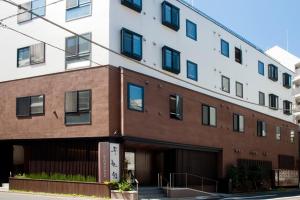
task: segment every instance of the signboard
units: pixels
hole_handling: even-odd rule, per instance
[[[120,145],[116,143],[110,143],[110,180],[113,181],[119,181],[120,179]]]
[[[98,159],[99,173],[98,171],[99,177],[99,182],[102,183],[110,180],[110,171],[109,154],[109,143],[107,142],[99,142],[98,147]]]
[[[298,186],[299,182],[299,174],[297,170],[285,170],[277,169],[279,170],[274,170],[275,172],[275,186]]]

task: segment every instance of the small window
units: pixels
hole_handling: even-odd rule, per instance
[[[21,48],[17,50],[17,67],[21,67],[38,64],[45,63],[45,44],[43,43],[39,43],[28,47]]]
[[[187,61],[187,78],[191,79],[195,81],[199,80],[198,79],[198,68],[197,64],[189,61]]]
[[[258,73],[263,76],[264,76],[264,63],[260,61],[258,61]]]
[[[202,124],[204,125],[213,126],[215,127],[217,122],[216,121],[216,108],[206,105],[202,105]]]
[[[221,54],[229,58],[229,43],[226,41],[222,39],[221,40]]]
[[[196,41],[197,41],[197,25],[194,23],[188,20],[186,20],[186,36]]]
[[[291,115],[292,113],[292,102],[285,100],[283,102],[283,113],[287,115]]]
[[[244,116],[237,114],[233,114],[233,131],[238,132],[244,132]]]
[[[222,81],[222,91],[229,93],[230,93],[230,79],[227,77],[223,76],[221,77]]]
[[[128,83],[128,109],[132,110],[137,111],[143,112],[144,110],[144,88],[141,86],[136,85],[131,83]]]
[[[268,67],[268,75],[269,79],[273,80],[274,81],[278,81],[278,67],[274,66],[276,65],[270,64]]]
[[[281,127],[277,126],[276,127],[276,140],[281,140]]]
[[[241,64],[242,64],[242,50],[239,48],[235,47],[235,61]]]
[[[243,84],[239,82],[236,82],[236,96],[242,98],[243,98]]]
[[[169,101],[170,111],[170,118],[180,120],[184,119],[183,118],[183,98],[181,96],[177,95],[170,95]]]
[[[65,124],[68,125],[86,124],[90,124],[91,122],[91,91],[89,90],[84,90],[82,91],[76,91],[66,92],[65,95]]]
[[[44,114],[44,95],[40,95],[36,96],[20,97],[16,99],[16,116],[19,117],[28,117],[36,115],[40,115]]]
[[[278,110],[278,96],[274,95],[275,94],[270,94],[269,97],[269,107],[272,109]]]
[[[92,11],[92,5],[91,0],[66,0],[66,20],[68,21],[81,18],[83,17],[90,16]]]
[[[291,89],[291,84],[292,80],[290,79],[292,79],[290,74],[286,73],[283,73],[283,86],[289,89],[290,87]]]
[[[263,92],[259,92],[259,105],[265,106],[265,94]]]
[[[142,36],[138,34],[123,28],[121,31],[121,53],[127,56],[140,61],[142,58]]]
[[[163,56],[162,63],[163,61],[162,65],[164,70],[177,74],[181,73],[180,72],[180,52],[177,51],[173,49],[166,46],[165,45],[162,49],[162,58]]]
[[[266,130],[266,123],[263,121],[257,121],[257,136],[262,137],[266,137],[266,133],[267,135]]]
[[[178,31],[180,27],[180,12],[179,8],[178,8],[166,1],[165,0],[162,4],[162,24],[176,31]]]
[[[142,0],[121,0],[122,5],[126,5],[125,6],[134,10],[138,12],[141,12],[142,8]]]
[[[87,33],[87,34],[80,35],[85,38],[82,38],[78,36],[74,36],[66,38],[66,64],[67,68],[90,66],[91,62],[90,60],[91,58],[91,44],[89,40],[91,40],[91,33]]]
[[[18,11],[17,22],[20,23],[32,20],[33,19],[38,17],[36,16],[45,16],[46,0],[32,0],[34,1],[27,2],[20,5]],[[27,12],[27,10],[32,11],[32,14],[31,12]]]
[[[292,130],[290,132],[290,141],[291,143],[295,143],[295,132],[296,131]]]

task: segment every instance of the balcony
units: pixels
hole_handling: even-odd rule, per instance
[[[298,121],[300,118],[300,105],[296,105],[293,110],[293,115],[294,115],[296,120]]]
[[[293,89],[293,94],[295,98],[296,102],[297,100],[300,101],[300,87],[298,86],[299,87],[295,86],[297,87]]]
[[[300,85],[300,68],[299,68],[295,70],[295,76],[293,80],[293,83],[297,85]]]

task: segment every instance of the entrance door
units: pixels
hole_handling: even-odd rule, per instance
[[[13,149],[12,145],[4,144],[1,143],[0,146],[0,183],[8,183],[10,174],[11,170],[12,171],[13,153]]]

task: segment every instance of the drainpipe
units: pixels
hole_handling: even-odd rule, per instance
[[[120,119],[121,131],[120,129],[121,133],[120,132],[121,136],[124,136],[124,68],[120,66],[120,93],[121,91],[120,98],[120,103],[121,103],[120,107],[121,107]]]

